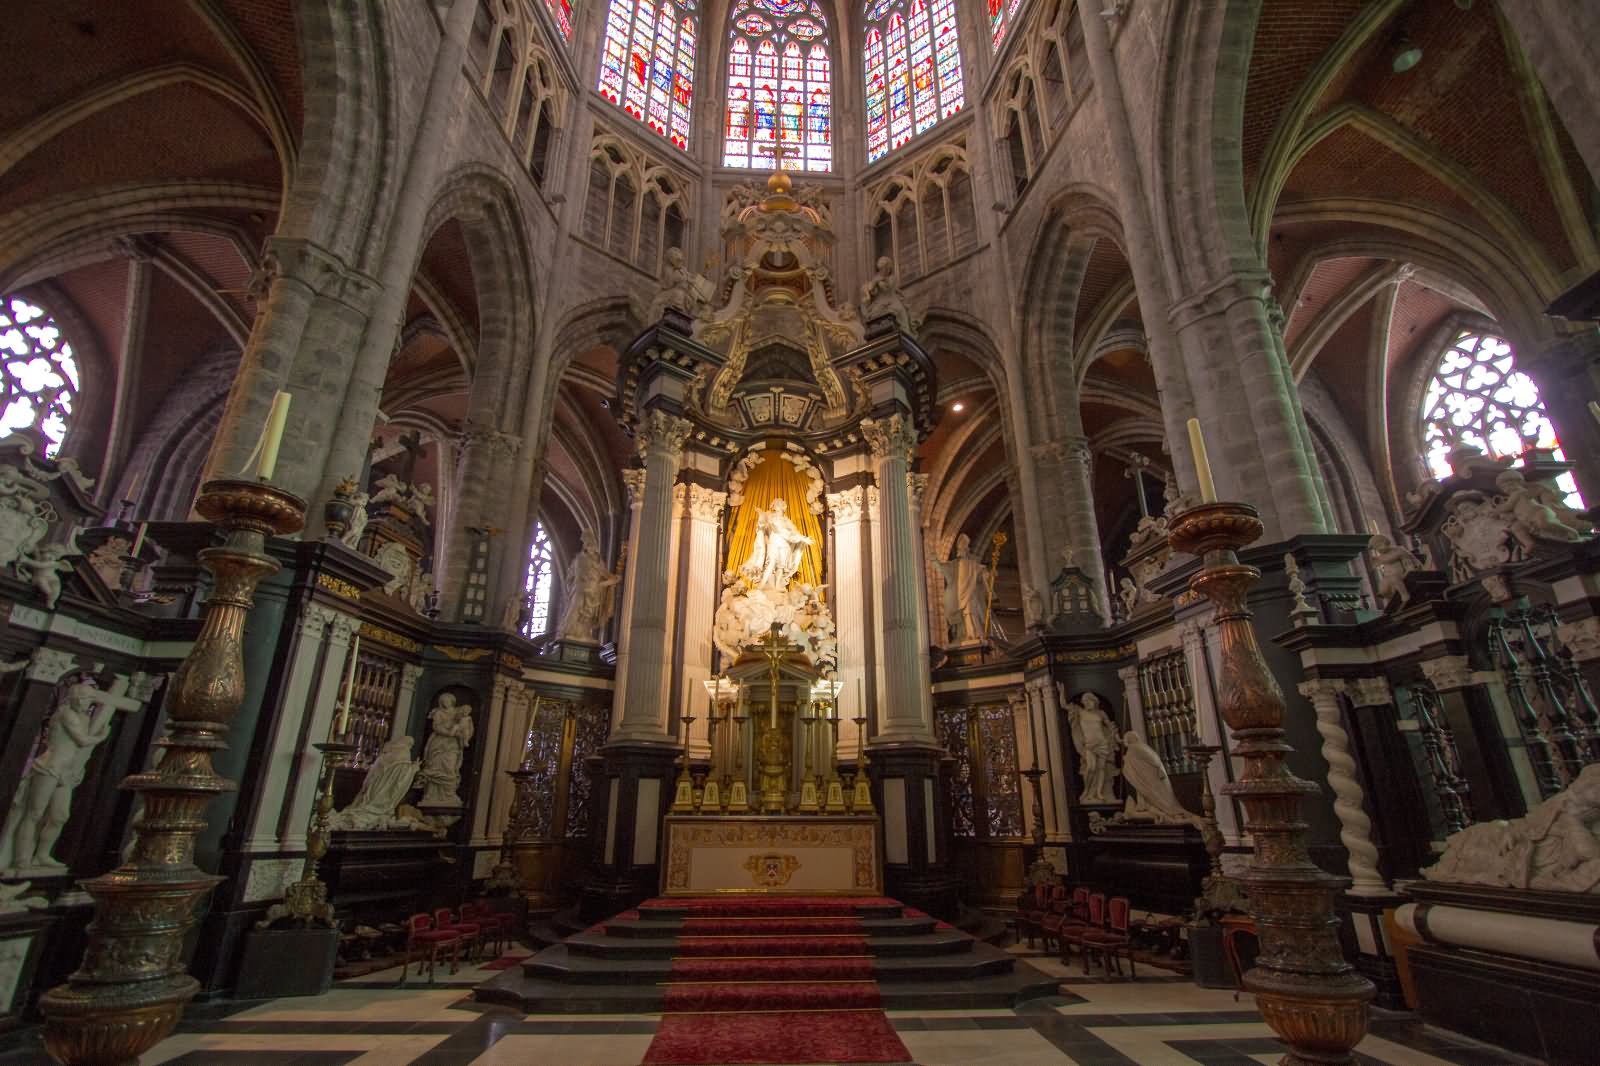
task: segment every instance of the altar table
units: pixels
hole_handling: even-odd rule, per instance
[[[880,824],[876,816],[784,816],[669,816],[665,819],[666,859],[662,866],[663,896],[717,894],[882,896],[883,880]]]

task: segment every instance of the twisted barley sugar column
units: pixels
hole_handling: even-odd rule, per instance
[[[1335,1066],[1352,1062],[1351,1050],[1365,1035],[1373,986],[1346,962],[1337,936],[1336,894],[1347,882],[1323,871],[1309,860],[1300,806],[1305,796],[1317,793],[1317,786],[1291,775],[1284,760],[1292,748],[1284,740],[1282,691],[1262,658],[1246,604],[1247,592],[1260,578],[1260,570],[1240,563],[1236,551],[1257,539],[1264,529],[1255,509],[1238,502],[1205,503],[1172,518],[1169,539],[1173,549],[1202,557],[1202,570],[1191,579],[1190,587],[1214,603],[1220,639],[1219,703],[1244,766],[1238,779],[1222,789],[1240,800],[1256,847],[1242,878],[1262,945],[1256,966],[1243,976],[1244,987],[1255,994],[1264,1019],[1289,1048],[1279,1066]]]
[[[215,772],[212,753],[222,749],[245,690],[241,635],[257,584],[280,567],[265,551],[265,537],[300,530],[306,502],[264,482],[218,479],[204,484],[195,510],[225,531],[224,544],[200,552],[199,560],[216,578],[200,633],[174,677],[168,698],[166,734],[157,744],[165,750],[156,768],[128,776],[121,785],[143,798],[128,857],[119,868],[81,884],[96,901],[83,962],[65,984],[47,991],[39,1003],[45,1016],[44,1039],[49,1055],[65,1066],[136,1066],[139,1057],[171,1032],[199,985],[186,971],[182,944],[198,908],[220,877],[203,872],[193,863],[195,834],[206,826],[205,809],[213,796],[238,787]]]

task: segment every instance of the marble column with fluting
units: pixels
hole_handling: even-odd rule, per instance
[[[710,679],[713,648],[712,631],[719,586],[718,563],[718,529],[727,493],[696,485],[688,485],[682,553],[682,623],[679,631],[680,663],[684,681],[679,684],[688,691],[689,712],[694,718],[692,748],[697,757],[707,757],[710,753],[708,697],[703,682]]]
[[[1064,760],[1067,753],[1060,734],[1060,717],[1051,680],[1042,676],[1031,683],[1042,756],[1039,765],[1048,775],[1043,781],[1047,841],[1058,842],[1065,840],[1069,834],[1068,813],[1068,775]]]
[[[615,641],[616,649],[615,684],[610,729],[614,732],[620,722],[625,701],[628,654],[628,633],[626,624],[632,614],[637,567],[635,563],[644,486],[644,471],[640,469],[623,470],[621,477],[629,499],[628,539],[624,546],[625,558],[617,615],[619,621]]]
[[[864,553],[865,525],[865,487],[857,486],[826,495],[833,535],[834,567],[832,586],[832,608],[835,620],[838,651],[836,678],[842,686],[839,692],[840,721],[837,751],[839,758],[853,760],[859,743],[856,723],[852,721],[860,692],[864,692],[866,683],[868,591]]]
[[[656,409],[641,418],[637,433],[638,450],[644,465],[644,485],[633,542],[631,608],[627,622],[628,643],[622,713],[610,742],[672,743],[665,729],[666,691],[671,675],[668,657],[669,570],[672,542],[673,487],[682,451],[692,426],[689,421]]]
[[[1141,693],[1138,680],[1138,665],[1137,663],[1118,669],[1118,675],[1124,686],[1124,704],[1126,712],[1125,728],[1146,736]]]
[[[1378,851],[1372,836],[1372,825],[1364,807],[1364,793],[1358,779],[1357,765],[1351,753],[1349,736],[1343,725],[1339,697],[1346,685],[1340,679],[1312,679],[1299,684],[1298,691],[1311,702],[1316,713],[1318,730],[1322,737],[1322,754],[1329,767],[1328,784],[1334,795],[1334,811],[1341,825],[1340,838],[1346,850],[1348,869],[1353,882],[1348,891],[1354,895],[1388,895],[1389,889],[1378,870]]]
[[[931,694],[926,645],[917,643],[924,631],[923,589],[907,476],[917,439],[914,427],[900,415],[864,420],[861,426],[872,452],[879,491],[883,542],[883,571],[878,581],[884,633],[885,689],[878,699],[881,727],[877,742],[929,746],[936,745],[931,729]]]

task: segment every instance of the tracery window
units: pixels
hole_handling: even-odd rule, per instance
[[[1433,476],[1442,478],[1452,475],[1448,454],[1457,444],[1470,444],[1495,457],[1519,456],[1529,448],[1549,449],[1559,461],[1565,457],[1532,377],[1516,369],[1514,351],[1504,339],[1484,332],[1462,331],[1445,351],[1428,383],[1423,406],[1422,423],[1426,465]],[[1556,480],[1572,507],[1584,507],[1570,471]]]
[[[542,522],[535,525],[525,585],[525,595],[529,609],[528,619],[521,632],[530,639],[543,635],[549,628],[551,599],[554,581],[554,563],[551,542]]]
[[[827,21],[816,0],[736,0],[730,15],[724,166],[741,168],[774,169],[781,142],[783,169],[825,172],[832,170],[831,113],[831,64]]]
[[[864,11],[865,31],[863,58],[867,120],[867,155],[870,163],[960,111],[965,102],[954,0],[869,0]]]
[[[0,298],[0,437],[36,424],[47,442],[46,455],[55,455],[61,445],[79,388],[79,374],[73,351],[55,322],[44,309],[15,295]]]
[[[696,0],[611,0],[606,20],[598,86],[598,92],[681,149],[687,149],[693,92],[695,47],[698,25]]]
[[[991,37],[991,45],[994,50],[998,50],[1015,18],[1022,0],[986,0],[988,18]]]

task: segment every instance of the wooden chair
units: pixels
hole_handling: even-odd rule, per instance
[[[1032,950],[1035,938],[1040,936],[1040,924],[1048,912],[1051,887],[1045,884],[1036,884],[1031,894],[1025,901],[1018,914],[1019,931],[1026,939],[1027,947]]]
[[[474,921],[458,920],[449,908],[438,908],[433,913],[435,927],[442,930],[451,930],[461,937],[464,957],[471,961],[483,946],[482,926]]]
[[[1056,884],[1052,889],[1046,912],[1039,920],[1039,931],[1042,949],[1050,951],[1052,939],[1059,945],[1061,928],[1067,917],[1068,901],[1065,886]]]
[[[441,951],[448,950],[451,954],[451,973],[455,973],[458,967],[461,934],[451,930],[434,928],[433,919],[425,913],[418,913],[411,916],[407,923],[407,934],[400,985],[404,985],[410,963],[414,957],[418,958],[420,975],[421,969],[421,956],[425,955],[427,959],[429,984],[433,984],[435,964]]]
[[[487,926],[491,923],[496,927],[502,952],[514,942],[520,939],[517,935],[517,915],[509,911],[494,911],[486,899],[479,899],[475,909],[475,920]]]
[[[1110,979],[1113,960],[1121,956],[1127,956],[1130,966],[1129,980],[1137,979],[1131,943],[1131,933],[1129,921],[1130,903],[1126,897],[1114,897],[1108,903],[1109,920],[1106,928],[1088,930],[1083,939],[1085,974],[1088,970],[1089,953],[1093,952],[1101,955],[1106,977]],[[1120,977],[1121,971],[1119,961],[1116,969]]]
[[[1084,961],[1084,974],[1088,974],[1088,952],[1085,939],[1092,933],[1104,927],[1105,911],[1105,896],[1101,893],[1090,893],[1087,900],[1086,918],[1084,922],[1062,930],[1062,958],[1070,957],[1070,945],[1077,945],[1082,953]]]
[[[1064,920],[1059,928],[1058,935],[1061,958],[1064,963],[1070,960],[1070,946],[1073,941],[1069,938],[1069,934],[1080,934],[1088,927],[1090,890],[1083,885],[1073,889],[1072,897]]]

